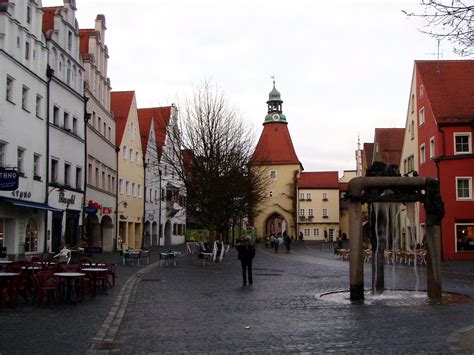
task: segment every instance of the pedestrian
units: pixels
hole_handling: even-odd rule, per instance
[[[270,239],[267,234],[265,237],[265,245],[267,249],[269,247]]]
[[[278,253],[279,243],[279,237],[278,233],[276,237],[275,238],[274,243],[273,247],[274,246],[275,253]]]
[[[299,241],[301,241],[302,243],[303,239],[303,234],[300,230],[299,235]]]
[[[270,238],[271,242],[271,247],[274,248],[275,246],[276,239],[273,233],[272,233]]]
[[[243,286],[247,286],[247,275],[248,277],[248,281],[249,285],[253,285],[252,268],[252,261],[255,256],[255,248],[253,244],[250,236],[246,236],[243,243],[239,244],[237,247],[238,254],[238,258],[241,262],[242,274],[243,282]]]
[[[290,252],[291,242],[292,241],[290,237],[287,235],[286,235],[284,240],[286,251],[286,253],[289,253]]]

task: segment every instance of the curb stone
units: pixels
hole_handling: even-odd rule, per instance
[[[450,345],[450,350],[456,353],[470,354],[474,354],[474,348],[467,349],[461,345],[461,338],[467,336],[471,341],[471,345],[474,345],[474,331],[474,325],[462,328],[452,333],[448,338],[448,342]]]
[[[93,338],[86,354],[107,354],[120,351],[120,342],[115,340],[128,304],[131,298],[133,299],[136,291],[136,284],[142,279],[144,275],[160,265],[160,261],[158,261],[144,268],[139,270],[127,280],[120,290],[108,314],[105,318],[96,334]]]

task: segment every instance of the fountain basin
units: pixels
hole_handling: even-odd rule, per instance
[[[466,295],[448,292],[443,292],[441,300],[436,300],[432,299],[427,296],[426,290],[418,290],[420,291],[397,289],[399,290],[386,290],[381,294],[373,294],[371,290],[365,290],[364,295],[364,300],[358,301],[350,301],[350,290],[345,290],[337,291],[320,294],[318,296],[321,300],[333,303],[350,305],[353,304],[376,305],[400,307],[410,307],[439,305],[460,304],[472,302],[472,298]]]

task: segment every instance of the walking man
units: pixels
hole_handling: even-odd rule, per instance
[[[250,236],[246,236],[243,243],[239,244],[237,247],[238,254],[238,258],[241,262],[243,283],[243,287],[247,285],[247,275],[248,277],[248,281],[249,285],[253,285],[252,268],[252,261],[255,255],[255,248],[253,244]]]

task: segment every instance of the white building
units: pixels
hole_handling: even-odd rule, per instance
[[[75,15],[76,8],[74,0],[64,0],[64,6],[50,7],[43,8],[43,31],[45,35],[49,52],[48,64],[52,74],[49,84],[49,127],[47,139],[49,143],[49,175],[48,200],[49,204],[57,209],[48,213],[48,234],[52,237],[48,241],[48,249],[57,253],[63,245],[75,246],[81,243],[82,212],[84,197],[84,176],[85,144],[83,84],[83,67],[79,49],[80,41],[78,24]]]
[[[97,15],[94,29],[81,29],[81,50],[85,71],[85,95],[87,99],[87,110],[88,120],[86,125],[87,147],[87,167],[86,202],[99,207],[96,212],[88,214],[85,223],[85,231],[88,238],[88,245],[94,247],[102,247],[105,252],[115,250],[116,243],[115,239],[116,233],[117,202],[116,198],[117,184],[117,154],[115,142],[116,124],[113,116],[110,111],[110,94],[111,90],[110,81],[107,75],[108,49],[105,43],[106,22],[104,15]]]
[[[144,246],[159,245],[157,246],[182,244],[185,240],[186,211],[185,206],[185,195],[183,186],[171,167],[165,160],[169,159],[178,149],[172,149],[169,133],[177,123],[177,108],[173,106],[138,109],[141,136],[145,162],[145,218],[143,242]],[[165,154],[167,159],[162,159]]]
[[[43,14],[41,1],[8,0],[0,2],[0,167],[16,168],[20,175],[18,189],[11,191],[0,191],[0,246],[7,247],[7,254],[13,255],[41,253],[44,249],[46,233],[45,224],[45,211],[50,208],[46,203],[46,163],[47,159],[46,132],[47,79],[46,75],[47,59],[47,50],[42,28],[42,20]]]

